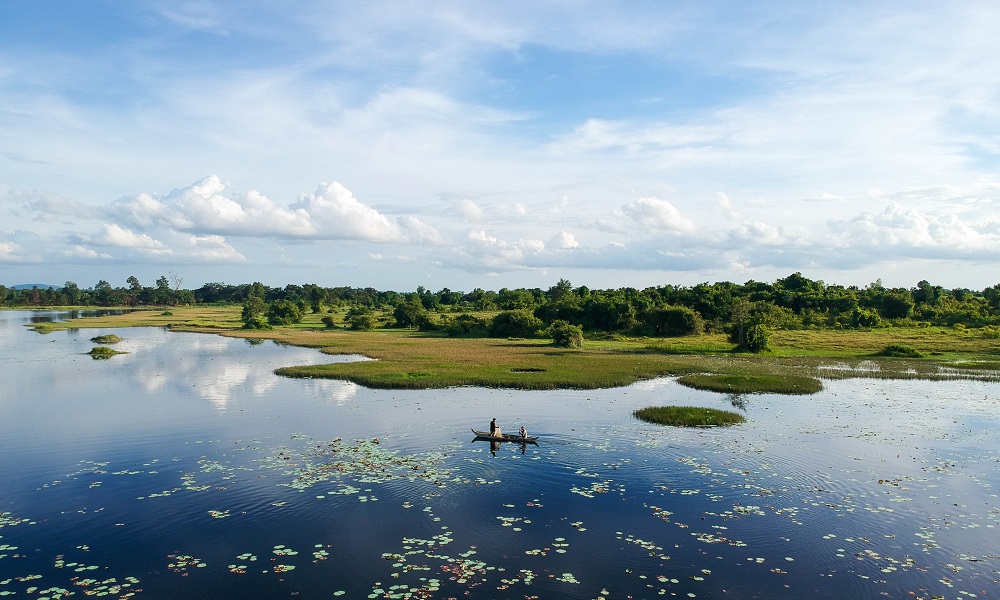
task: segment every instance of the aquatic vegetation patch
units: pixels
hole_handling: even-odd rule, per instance
[[[695,389],[733,394],[770,393],[791,394],[813,394],[822,390],[822,383],[817,379],[810,377],[794,375],[774,375],[760,374],[756,375],[738,374],[693,374],[682,376],[677,380],[679,384]]]
[[[125,352],[115,350],[107,346],[97,346],[90,350],[87,354],[96,360],[106,360],[118,354],[125,354]]]
[[[98,344],[116,344],[122,341],[122,338],[114,334],[106,334],[91,338],[91,342]]]
[[[746,420],[743,415],[735,412],[709,408],[686,406],[663,406],[659,407],[646,407],[633,412],[634,417],[647,422],[673,426],[688,427],[705,427],[724,426],[742,423]]]

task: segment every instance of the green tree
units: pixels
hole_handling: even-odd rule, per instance
[[[279,299],[268,304],[266,313],[268,323],[274,326],[278,326],[289,325],[301,322],[304,315],[304,311],[301,305],[295,301],[284,299]]]
[[[584,338],[581,326],[571,324],[563,320],[555,320],[549,328],[549,333],[553,339],[553,344],[561,347],[578,348],[582,347]]]
[[[66,281],[63,290],[65,295],[66,301],[69,305],[75,306],[80,304],[82,296],[82,292],[76,283],[71,281]]]
[[[459,337],[486,336],[489,324],[487,320],[464,312],[448,322],[445,328],[449,336]]]
[[[397,327],[419,327],[427,322],[427,311],[421,302],[419,296],[413,295],[395,308],[393,315],[395,319]]]
[[[491,320],[488,332],[490,337],[536,337],[544,325],[542,321],[527,311],[506,311],[498,314]]]
[[[665,336],[676,336],[697,335],[703,331],[703,321],[696,311],[688,307],[670,306],[665,306],[648,311],[643,321],[644,327],[654,335]]]
[[[345,317],[345,322],[352,330],[361,331],[367,331],[373,329],[376,323],[375,316],[372,310],[368,306],[362,305],[355,305],[349,309]]]
[[[269,328],[265,314],[267,307],[262,298],[252,295],[244,302],[241,314],[241,318],[244,323],[244,328],[251,329],[260,329]]]

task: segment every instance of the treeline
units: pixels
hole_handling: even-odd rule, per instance
[[[591,289],[562,280],[550,288],[453,291],[446,288],[436,292],[420,287],[414,292],[381,291],[373,288],[325,287],[312,284],[271,287],[259,283],[243,284],[208,283],[195,290],[182,289],[180,277],[159,277],[153,286],[143,286],[136,277],[129,277],[121,288],[102,280],[89,289],[68,281],[62,288],[13,289],[0,285],[0,305],[15,307],[74,306],[168,306],[188,304],[246,304],[252,298],[251,316],[263,325],[269,308],[279,301],[286,319],[296,320],[296,313],[346,311],[345,325],[359,329],[375,327],[412,327],[443,330],[453,335],[498,335],[517,336],[551,327],[553,323],[568,323],[584,331],[663,336],[688,335],[704,331],[733,333],[735,328],[764,324],[770,329],[869,328],[884,326],[960,326],[975,328],[1000,326],[1000,284],[979,291],[943,288],[922,280],[913,288],[885,288],[879,280],[865,287],[830,285],[795,273],[771,283],[752,281],[741,284],[722,282],[689,286],[666,285],[643,288]]]

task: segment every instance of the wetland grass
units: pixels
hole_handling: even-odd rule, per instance
[[[307,314],[302,323],[266,331],[242,329],[241,306],[175,306],[169,316],[155,310],[34,324],[39,332],[91,327],[107,328],[141,326],[168,327],[172,330],[208,333],[315,348],[329,354],[362,356],[376,360],[282,368],[276,372],[283,376],[342,379],[373,388],[424,389],[463,386],[527,389],[590,389],[622,386],[653,377],[701,374],[703,383],[728,393],[774,392],[779,393],[810,393],[819,383],[817,379],[859,377],[945,379],[958,377],[1000,381],[998,341],[970,331],[951,328],[888,328],[864,331],[854,330],[775,331],[771,339],[772,352],[766,355],[734,354],[724,335],[708,334],[678,338],[634,338],[618,335],[589,337],[583,349],[555,349],[547,339],[454,338],[439,333],[392,329],[361,331],[332,330],[322,321],[323,313]],[[921,360],[873,356],[889,344],[905,344],[929,357]],[[681,383],[689,384],[700,379],[686,378]]]
[[[822,390],[822,383],[816,378],[795,375],[747,374],[692,374],[678,377],[678,383],[695,389],[734,394],[768,393],[789,394],[813,394]]]
[[[685,406],[661,406],[659,407],[646,407],[633,412],[634,416],[643,421],[664,425],[684,427],[707,427],[726,426],[745,422],[745,417],[741,414],[735,412],[709,408]]]

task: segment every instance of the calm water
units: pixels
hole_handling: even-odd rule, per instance
[[[466,388],[424,392],[374,391],[343,382],[277,378],[275,367],[334,360],[313,350],[154,329],[84,330],[39,335],[23,325],[52,314],[0,311],[0,597],[45,598],[87,595],[126,598],[690,598],[1000,598],[1000,387],[984,382],[826,381],[824,392],[810,397],[750,396],[742,403],[749,423],[724,430],[678,430],[644,424],[630,417],[633,410],[647,405],[688,404],[731,408],[731,398],[684,389],[667,378],[612,390],[527,392]],[[494,415],[507,431],[523,425],[540,438],[537,447],[473,442],[470,427],[484,429]],[[113,332],[126,339],[116,347],[129,353],[101,362],[86,356],[95,335]]]

